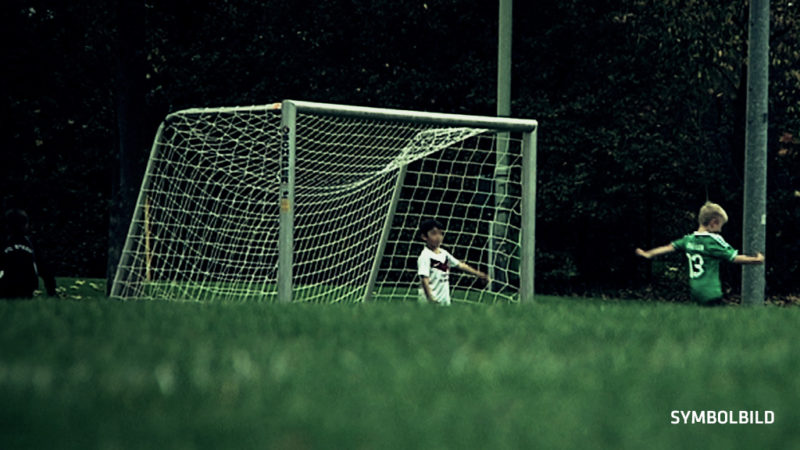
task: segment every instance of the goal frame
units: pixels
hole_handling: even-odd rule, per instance
[[[498,141],[497,152],[502,154],[502,148],[507,145],[508,133],[522,133],[521,146],[521,199],[520,209],[521,231],[519,235],[520,243],[519,303],[534,303],[537,137],[538,121],[530,119],[424,112],[408,110],[354,106],[291,100],[267,105],[218,108],[196,108],[179,111],[168,115],[157,131],[142,186],[148,186],[153,156],[158,150],[165,124],[174,115],[204,114],[210,112],[260,112],[280,110],[281,115],[279,157],[280,196],[277,283],[277,302],[290,303],[293,299],[293,273],[296,135],[298,114],[310,114],[359,119],[369,119],[426,125],[480,128],[495,132],[505,137],[504,144]],[[389,210],[385,219],[375,259],[372,265],[363,301],[368,302],[374,290],[395,212],[399,201],[407,165],[399,169]],[[118,288],[121,267],[127,266],[130,255],[131,240],[127,239],[120,259],[110,297],[121,297]],[[136,207],[128,233],[129,237],[133,232],[135,223],[142,220],[143,209]],[[146,190],[140,189],[137,205],[147,204]],[[495,215],[491,229],[502,226]],[[502,170],[494,176],[504,176]],[[490,267],[490,277],[495,271]]]
[[[281,104],[281,153],[280,158],[281,196],[279,244],[278,303],[291,303],[293,293],[292,274],[294,202],[294,177],[296,146],[296,117],[300,113],[361,119],[370,119],[420,124],[483,128],[499,132],[522,132],[522,179],[520,263],[520,303],[534,302],[535,246],[536,184],[537,121],[528,119],[424,112],[408,110],[354,106],[290,100],[284,100]],[[399,172],[388,214],[385,219],[376,256],[370,274],[364,301],[369,301],[374,289],[389,231],[400,195],[405,173],[405,165]]]

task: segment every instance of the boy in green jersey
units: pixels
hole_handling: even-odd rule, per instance
[[[725,261],[740,264],[761,264],[765,261],[763,254],[759,253],[754,256],[741,255],[724,240],[719,234],[723,226],[728,220],[727,214],[721,206],[715,203],[707,202],[701,209],[698,217],[699,227],[696,232],[674,241],[669,244],[646,251],[636,248],[637,255],[648,259],[677,250],[683,251],[687,255],[689,266],[689,281],[692,298],[701,305],[714,306],[722,304],[722,292],[719,274],[719,261]]]

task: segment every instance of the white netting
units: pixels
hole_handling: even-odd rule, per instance
[[[416,298],[419,280],[416,275],[416,259],[423,247],[422,242],[417,234],[420,220],[433,217],[442,222],[446,230],[443,246],[460,260],[489,274],[493,281],[489,287],[484,288],[473,276],[457,270],[452,272],[450,280],[453,300],[489,302],[501,299],[517,302],[520,278],[521,196],[521,141],[492,132],[488,132],[458,142],[442,151],[409,164],[403,183],[402,191],[382,260],[374,298]],[[507,166],[508,178],[499,181],[496,175],[496,163],[499,153]],[[498,186],[504,186],[506,195],[496,196]]]
[[[475,301],[516,300],[519,282],[520,197],[520,140],[483,129],[298,114],[296,126],[293,298],[299,301],[358,301],[365,297],[372,267],[378,268],[372,299],[417,299],[416,258],[424,245],[415,232],[421,219],[436,218],[446,226],[444,247],[460,259],[490,274],[496,281],[486,290],[473,286],[474,277],[457,273],[450,279],[454,299]],[[278,268],[280,110],[254,108],[193,111],[170,115],[154,148],[139,203],[111,294],[123,298],[202,300],[271,300],[276,296]],[[402,174],[401,191],[388,232],[383,258],[375,265],[396,186]],[[502,152],[505,177],[496,179],[498,151]],[[495,193],[500,185],[505,194],[501,199]]]

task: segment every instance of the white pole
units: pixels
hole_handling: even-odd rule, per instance
[[[295,198],[294,194],[295,174],[296,111],[294,103],[290,101],[285,101],[281,109],[282,118],[281,125],[280,164],[280,200],[279,233],[278,284],[278,302],[283,303],[291,303],[293,295],[293,259],[294,237],[293,239]]]
[[[521,238],[520,285],[520,303],[532,303],[535,299],[534,289],[535,269],[535,235],[537,167],[537,130],[524,134],[522,148],[522,165],[523,177]]]

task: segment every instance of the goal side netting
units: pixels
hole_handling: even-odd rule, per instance
[[[446,231],[442,247],[466,263],[489,274],[493,281],[486,287],[469,274],[452,269],[450,279],[452,300],[476,302],[519,301],[533,294],[533,224],[535,188],[535,122],[341,106],[286,101],[283,105],[187,110],[168,115],[157,134],[111,292],[113,298],[183,300],[348,302],[370,300],[417,300],[419,285],[416,262],[424,244],[416,232],[421,221],[431,217],[443,223]]]

